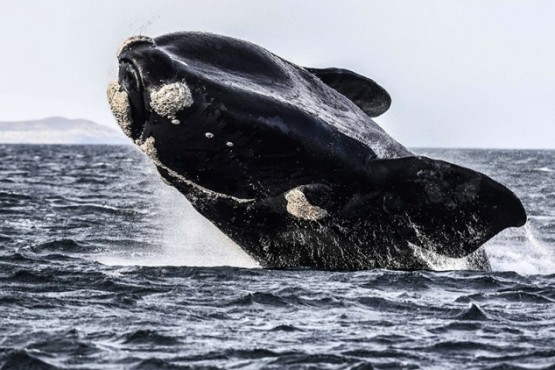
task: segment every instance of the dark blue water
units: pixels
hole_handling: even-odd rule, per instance
[[[555,369],[555,151],[418,150],[428,155],[453,161],[482,171],[510,186],[522,199],[531,218],[526,228],[507,230],[485,246],[495,272],[489,273],[462,271],[432,272],[400,272],[380,270],[346,273],[314,271],[270,271],[261,269],[217,230],[195,213],[178,193],[161,182],[147,159],[129,146],[0,146],[0,369],[393,369]],[[457,261],[452,261],[442,268],[457,268]]]

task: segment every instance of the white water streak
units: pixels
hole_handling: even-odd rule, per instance
[[[530,275],[531,274],[550,274],[555,273],[555,255],[540,238],[538,230],[534,226],[533,219],[530,219],[523,228],[513,228],[506,230],[486,244],[486,249],[494,271],[514,271],[520,274]]]

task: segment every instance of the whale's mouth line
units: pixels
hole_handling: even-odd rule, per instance
[[[186,178],[162,163],[158,158],[153,158],[154,163],[159,167],[166,171],[168,175],[177,181],[183,184],[196,190],[198,195],[202,194],[205,197],[214,199],[219,198],[230,200],[234,201],[238,203],[253,203],[262,199],[250,198],[242,198],[219,192],[204,187],[197,183]]]
[[[126,92],[130,108],[130,119],[131,117],[130,134],[132,139],[142,141],[144,134],[146,124],[150,118],[150,113],[147,102],[145,102],[144,87],[141,74],[132,61],[125,59],[121,59],[120,61],[118,77],[118,82],[122,90]]]

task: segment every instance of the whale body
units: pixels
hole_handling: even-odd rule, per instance
[[[389,94],[373,80],[347,70],[336,68],[316,69],[297,66],[252,43],[228,37],[198,32],[183,32],[156,37],[138,36],[127,39],[118,52],[119,77],[108,86],[108,97],[112,111],[122,129],[153,161],[163,179],[182,193],[199,213],[208,219],[265,268],[311,268],[337,270],[381,268],[409,270],[433,268],[428,257],[463,258],[474,255],[475,268],[488,269],[487,257],[480,246],[503,229],[524,225],[527,216],[518,197],[503,185],[476,171],[443,161],[415,155],[388,135],[371,119],[386,112],[392,102]]]

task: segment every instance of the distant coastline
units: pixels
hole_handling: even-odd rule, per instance
[[[49,117],[44,119],[12,122],[0,122],[0,144],[88,144],[92,145],[99,144],[130,144],[130,142],[122,133],[110,128],[85,119],[71,119],[63,117]]]

